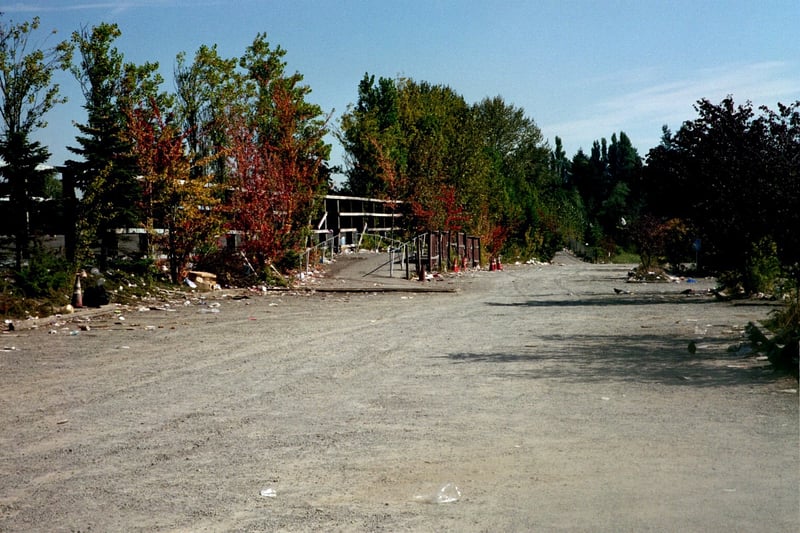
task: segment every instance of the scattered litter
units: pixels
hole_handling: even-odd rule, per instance
[[[153,325],[152,325],[145,326],[144,330],[156,330],[157,328],[157,327]]]
[[[263,497],[272,498],[276,498],[277,494],[275,489],[271,487],[267,488],[265,488],[260,491],[260,495]]]
[[[62,425],[67,423],[70,421],[67,419],[62,419],[57,422],[57,425]]]
[[[14,346],[9,346],[11,347],[6,347],[2,348],[2,351],[15,351],[16,349],[16,347]]]
[[[778,391],[784,393],[796,394],[798,393],[798,389],[790,388],[792,389],[785,389]]]
[[[217,308],[209,308],[205,307],[201,309],[200,308],[199,313],[219,313],[219,309]]]
[[[72,330],[71,332],[70,330],[70,335],[73,336],[78,336],[80,332],[78,331],[80,330]]]
[[[428,495],[419,495],[415,496],[414,500],[422,503],[439,504],[457,502],[461,497],[461,492],[455,484],[450,482],[441,486],[435,493]]]
[[[609,401],[610,399],[610,397],[604,397],[606,396],[602,397],[601,396],[601,400],[605,401]]]
[[[83,324],[79,326],[79,329],[82,331],[90,331],[91,327],[87,324]]]
[[[130,346],[124,345],[120,346],[119,345],[119,349],[130,349]]]

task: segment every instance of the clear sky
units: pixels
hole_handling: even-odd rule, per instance
[[[332,125],[357,97],[357,85],[365,72],[391,78],[398,76],[449,86],[471,103],[500,94],[507,104],[522,108],[539,126],[552,147],[555,136],[561,136],[569,158],[581,147],[588,153],[593,141],[624,130],[643,156],[658,143],[664,123],[675,132],[683,121],[697,117],[692,105],[702,97],[717,103],[730,93],[738,104],[747,100],[776,109],[776,102],[789,103],[800,99],[800,0],[501,0],[282,0],[130,0],[108,1],[78,0],[28,0],[0,3],[4,18],[20,22],[39,15],[44,29],[58,29],[56,38],[67,39],[72,31],[103,22],[118,23],[123,34],[116,44],[129,62],[159,61],[168,91],[173,89],[172,74],[177,52],[185,51],[190,58],[201,44],[216,44],[223,57],[239,57],[259,32],[266,32],[270,45],[285,48],[289,72],[299,71],[313,91],[308,99],[334,115]],[[71,101],[48,114],[49,127],[37,136],[52,152],[51,164],[58,165],[71,156],[65,146],[76,145],[73,121],[84,122],[83,98],[73,77],[60,75],[61,88]],[[333,138],[332,164],[342,164],[342,150]]]

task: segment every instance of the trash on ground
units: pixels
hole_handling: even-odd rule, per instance
[[[191,271],[187,273],[185,281],[188,286],[192,288],[196,288],[201,291],[207,291],[219,290],[222,288],[218,285],[216,274],[198,271]]]
[[[415,496],[415,501],[422,503],[439,504],[457,502],[461,497],[461,492],[455,484],[451,482],[448,482],[441,486],[435,493],[428,495],[419,495]]]
[[[263,497],[272,498],[276,498],[277,494],[275,489],[271,487],[267,487],[269,488],[265,488],[260,491],[260,495]]]

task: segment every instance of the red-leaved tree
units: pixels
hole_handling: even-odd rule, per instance
[[[296,86],[300,76],[274,79],[255,77],[262,97],[258,107],[261,111],[249,116],[241,114],[230,117],[228,131],[230,142],[229,159],[232,177],[231,226],[243,234],[242,246],[249,257],[261,267],[281,261],[293,252],[299,254],[309,231],[311,218],[325,191],[326,180],[320,169],[328,148],[322,142],[327,122],[316,120],[320,108],[305,103],[302,98],[303,92]]]
[[[442,185],[430,199],[412,197],[411,202],[412,213],[420,231],[430,230],[435,231],[461,231],[469,220],[469,216],[457,196],[455,187],[451,185]]]
[[[144,222],[154,255],[158,249],[166,251],[171,279],[176,283],[180,280],[192,254],[215,240],[221,224],[217,207],[219,202],[209,181],[205,176],[193,177],[191,159],[186,152],[186,135],[172,121],[170,115],[164,116],[156,99],[151,99],[133,108],[129,113],[127,134],[133,146],[141,177],[143,194],[140,207],[145,214]]]

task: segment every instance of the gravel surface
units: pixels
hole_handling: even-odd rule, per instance
[[[364,276],[382,261],[377,256],[344,258],[305,285],[310,291],[229,292],[101,309],[27,323],[0,338],[0,531],[777,531],[800,531],[800,441],[796,380],[775,375],[763,360],[727,349],[740,343],[746,322],[764,318],[774,307],[761,302],[727,303],[703,293],[712,283],[625,284],[628,266],[585,264],[563,254],[551,265],[507,266],[503,272],[468,272],[425,283],[390,277],[380,270]],[[418,292],[426,286],[455,292]]]

